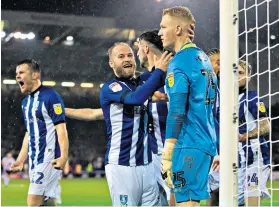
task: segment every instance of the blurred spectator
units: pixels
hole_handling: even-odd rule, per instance
[[[8,185],[10,181],[10,176],[11,172],[10,170],[11,166],[15,161],[11,152],[8,152],[4,158],[3,158],[1,162],[3,169],[3,175],[2,175],[4,182],[4,186],[7,187],[8,187]]]
[[[81,177],[82,175],[82,165],[80,164],[76,164],[74,170],[74,176],[77,177]]]
[[[92,163],[89,162],[86,168],[86,171],[88,175],[88,177],[94,177],[93,174],[93,167]]]

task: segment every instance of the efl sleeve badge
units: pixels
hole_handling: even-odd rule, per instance
[[[266,110],[265,106],[263,102],[258,102],[260,103],[257,103],[259,111],[263,113],[267,112],[266,111]]]
[[[174,73],[172,72],[168,74],[167,77],[169,87],[172,87],[174,84]]]
[[[62,107],[60,103],[56,104],[53,104],[53,106],[55,114],[59,115],[62,114]]]

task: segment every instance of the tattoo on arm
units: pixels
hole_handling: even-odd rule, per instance
[[[251,138],[258,138],[260,136],[264,136],[269,134],[270,128],[270,124],[268,118],[261,118],[259,121],[259,128],[260,129],[256,128],[253,130],[249,132],[248,133],[248,137]]]

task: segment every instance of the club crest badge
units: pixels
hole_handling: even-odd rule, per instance
[[[121,206],[127,206],[128,199],[128,195],[120,195],[120,200]]]

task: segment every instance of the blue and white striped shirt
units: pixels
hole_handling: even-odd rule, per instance
[[[29,163],[30,169],[34,169],[35,166],[41,163],[50,162],[54,159],[60,156],[60,149],[57,135],[55,125],[65,122],[65,115],[64,104],[60,96],[53,90],[49,88],[41,85],[38,89],[31,93],[23,99],[22,104],[22,111],[24,118],[26,129],[29,135],[29,143],[28,147]]]
[[[131,80],[116,78],[105,83],[101,89],[100,96],[101,105],[104,115],[108,138],[107,151],[105,157],[105,164],[114,164],[128,166],[138,166],[147,164],[152,161],[151,151],[146,129],[147,129],[147,109],[148,97],[153,94],[155,90],[164,84],[164,73],[160,70],[156,69],[148,81],[139,87],[137,87],[140,82],[139,80]]]
[[[160,101],[155,103],[149,102],[148,107],[148,125],[152,124],[152,131],[148,130],[148,133],[150,141],[151,149],[154,154],[162,154],[163,149],[165,141],[166,123],[166,119],[167,119],[169,103],[164,101]],[[155,66],[150,73],[148,70],[141,75],[141,79],[145,81],[150,77],[153,72],[155,68]],[[161,93],[165,93],[165,91],[164,87],[161,88],[156,91],[160,91]],[[150,128],[150,126],[147,127]]]
[[[249,90],[247,94],[246,91],[239,94],[239,134],[245,134],[257,128],[258,128],[258,124],[257,120],[263,117],[267,117],[266,109],[263,100],[259,99],[257,93]],[[247,144],[246,140],[243,142],[239,142],[238,146],[239,154],[239,167],[246,167],[246,161],[248,166],[255,163],[259,163],[259,165],[265,165],[270,164],[270,157],[269,148],[267,143],[268,137],[264,136],[259,137],[254,139],[249,139]]]

